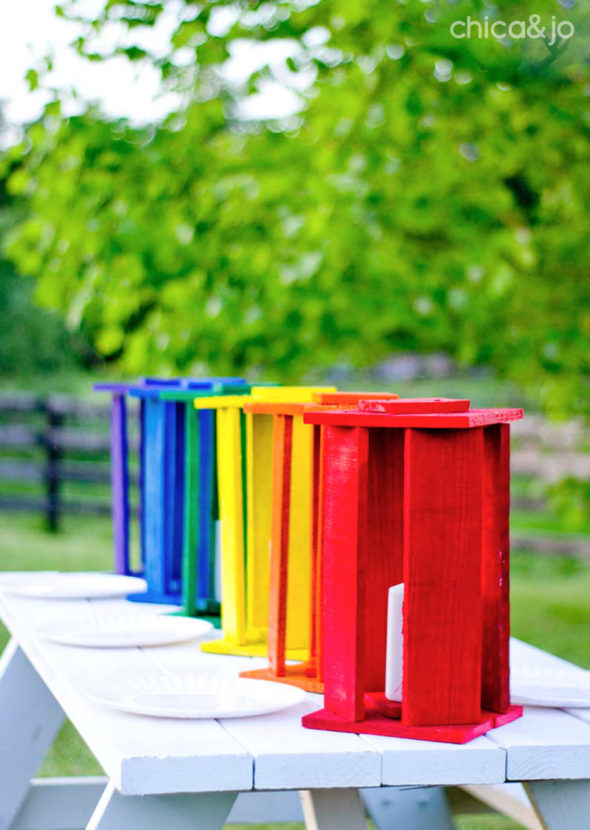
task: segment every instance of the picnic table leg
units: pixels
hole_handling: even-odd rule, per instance
[[[556,780],[552,781],[527,781],[524,785],[533,807],[543,826],[547,830],[583,830],[589,826],[590,816],[590,780]]]
[[[133,796],[124,796],[117,791],[113,783],[109,782],[85,830],[144,830],[166,828],[177,830],[221,830],[236,798],[236,793],[231,792]]]
[[[307,830],[366,830],[367,825],[365,810],[357,789],[316,789],[300,791],[300,795],[305,823]]]
[[[12,823],[27,796],[31,780],[51,745],[64,718],[62,709],[15,641],[11,640],[5,649],[0,660],[0,830],[6,830]]]
[[[380,787],[361,790],[361,796],[369,815],[378,830],[390,830],[390,828],[399,828],[405,830],[454,830],[455,826],[444,788],[436,787]]]

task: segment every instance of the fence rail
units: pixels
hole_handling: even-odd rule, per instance
[[[42,512],[49,530],[58,530],[64,513],[106,514],[110,511],[109,490],[110,475],[109,462],[109,409],[99,402],[95,404],[62,396],[40,397],[22,394],[14,395],[0,394],[0,509],[7,509]],[[132,484],[136,484],[137,476],[132,469],[130,476]],[[73,498],[66,491],[72,488],[76,494]]]
[[[64,513],[107,515],[110,511],[109,426],[109,408],[101,401],[94,403],[64,396],[39,397],[32,395],[2,393],[0,397],[0,509],[8,509],[43,512],[49,530],[58,530]],[[563,424],[554,424],[533,413],[513,426],[512,472],[514,476],[526,476],[550,482],[569,476],[590,481],[590,432],[582,420],[573,420]],[[567,553],[590,556],[589,545],[578,539],[556,539],[516,532],[513,536],[515,547],[546,552]],[[540,511],[546,507],[542,498],[520,495],[513,498],[513,506],[521,510]],[[137,486],[137,472],[132,468],[129,477],[133,486]],[[137,436],[132,432],[130,438],[131,449],[137,448]]]

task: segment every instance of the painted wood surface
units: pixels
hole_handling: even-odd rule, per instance
[[[482,660],[482,708],[498,712],[507,712],[510,706],[509,668],[510,606],[509,594],[510,572],[509,556],[510,552],[509,522],[510,500],[510,432],[508,424],[490,425],[484,429],[484,455],[482,471],[482,601],[483,623]]]
[[[590,821],[590,781],[539,781],[527,783],[526,787],[528,794],[545,830],[585,830]]]
[[[0,830],[9,830],[26,798],[29,780],[36,772],[53,741],[64,719],[63,711],[16,642],[11,640],[0,659]]]
[[[367,827],[365,810],[357,790],[325,790],[303,791],[301,795],[302,806],[307,830],[360,830]]]
[[[293,420],[291,416],[277,415],[274,419],[273,452],[273,502],[270,557],[270,595],[268,641],[269,666],[273,674],[282,678],[285,674],[289,553],[291,490],[292,482],[291,472],[293,441]]]
[[[483,430],[477,429],[451,433],[410,429],[405,435],[404,562],[404,632],[402,725],[419,726],[477,723],[481,716],[481,626],[481,490],[478,485],[483,461]]]
[[[193,830],[197,825],[200,830],[221,830],[235,800],[235,793],[172,794],[164,796],[154,795],[138,797],[125,797],[118,792],[111,781],[102,796],[87,826],[87,830],[143,830],[147,827],[160,827],[171,825],[177,830]]]
[[[257,412],[254,403],[283,405],[287,402],[310,402],[315,391],[331,391],[332,387],[253,387],[248,396],[211,397],[205,404],[196,399],[195,408],[207,406],[217,411],[217,443],[220,514],[222,530],[222,617],[223,639],[203,646],[204,650],[217,653],[259,655],[267,653],[270,566],[269,551],[271,531],[272,493],[272,421],[267,411]],[[301,560],[302,566],[290,566],[287,613],[292,621],[285,636],[290,658],[298,659],[305,656],[309,631],[309,565],[305,563],[309,553],[309,541],[304,535],[309,532],[310,518],[306,500],[309,496],[311,472],[311,432],[300,420],[295,430],[295,468],[292,480],[295,484],[291,519],[296,527],[296,538],[305,538],[306,552],[297,551],[297,561]],[[237,493],[238,467],[241,471],[241,496]],[[237,435],[228,424],[238,425],[239,416],[239,450]]]
[[[126,396],[122,394],[113,394],[111,404],[111,495],[115,573],[131,575],[130,557],[130,519],[127,415]]]
[[[269,602],[269,581],[270,577],[269,548],[271,531],[273,478],[272,471],[273,423],[271,415],[246,412],[247,472],[247,552],[246,556],[247,580],[247,627],[252,633],[252,639],[265,640],[268,626]]]
[[[346,426],[414,428],[439,429],[459,429],[472,428],[497,423],[506,423],[523,418],[523,409],[472,409],[466,412],[434,414],[408,414],[392,415],[388,413],[376,412],[362,412],[358,410],[350,410],[332,409],[328,411],[310,410],[304,417],[305,422]],[[391,423],[394,417],[396,422]]]
[[[128,794],[221,790],[279,789],[343,786],[378,786],[384,784],[494,783],[505,780],[506,751],[485,737],[463,746],[305,730],[301,725],[302,708],[269,716],[236,720],[191,722],[141,718],[94,705],[82,693],[98,679],[122,671],[151,672],[156,671],[215,673],[233,677],[248,666],[264,666],[262,659],[204,654],[194,643],[155,649],[132,649],[108,651],[67,648],[41,640],[33,630],[44,622],[92,612],[96,607],[108,613],[163,613],[166,607],[129,604],[122,600],[62,603],[54,601],[38,601],[10,596],[0,591],[0,613],[30,659],[109,776]],[[311,694],[303,705],[304,712],[316,709],[320,700]],[[536,740],[542,743],[543,725],[536,727]],[[563,716],[578,726],[580,722],[568,715]]]

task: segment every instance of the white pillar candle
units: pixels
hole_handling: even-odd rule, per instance
[[[387,635],[386,652],[386,664],[385,697],[396,702],[402,702],[403,660],[403,614],[404,584],[400,583],[389,588],[388,593]]]

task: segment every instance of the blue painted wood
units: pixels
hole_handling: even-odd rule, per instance
[[[168,378],[144,377],[134,383],[111,383],[95,385],[95,389],[113,394],[113,422],[112,441],[118,443],[112,454],[112,468],[117,486],[113,488],[113,514],[115,534],[115,563],[120,570],[124,558],[124,567],[129,572],[129,484],[127,472],[127,443],[126,396],[137,397],[139,404],[139,513],[140,554],[143,575],[149,585],[147,593],[130,597],[136,601],[168,603],[180,603],[182,595],[184,530],[184,510],[193,508],[196,512],[195,537],[187,542],[193,546],[199,578],[191,590],[196,604],[203,611],[210,610],[214,599],[215,565],[214,561],[216,504],[215,420],[212,411],[196,412],[192,406],[191,391],[196,395],[246,392],[250,388],[243,379],[234,377],[214,378]],[[187,417],[194,418],[195,433],[199,448],[199,501],[191,507],[185,503]],[[182,391],[189,396],[178,400],[163,399],[163,392]]]

